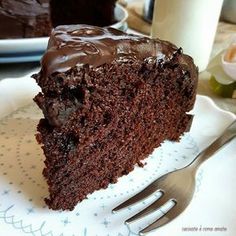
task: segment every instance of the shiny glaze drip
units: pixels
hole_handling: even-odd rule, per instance
[[[131,35],[112,28],[103,28],[85,25],[66,25],[64,26],[59,26],[53,30],[48,45],[48,49],[42,59],[42,71],[44,76],[48,76],[55,72],[65,72],[73,67],[87,64],[94,67],[97,67],[105,63],[109,63],[115,60],[127,58],[142,60],[146,58],[154,57],[160,59],[165,59],[171,57],[177,48],[170,43],[158,40],[153,40],[149,38],[136,35]]]

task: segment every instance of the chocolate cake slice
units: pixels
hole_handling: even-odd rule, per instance
[[[34,76],[42,91],[34,99],[44,114],[45,118],[39,121],[37,139],[42,146],[45,156],[45,168],[43,172],[49,187],[49,197],[45,199],[49,208],[56,210],[71,210],[90,193],[105,187],[110,183],[115,183],[120,176],[127,174],[134,169],[135,164],[142,165],[140,161],[145,158],[166,139],[177,141],[184,132],[189,130],[192,118],[187,112],[192,109],[195,99],[198,73],[191,57],[183,54],[182,50],[168,42],[135,35],[130,35],[111,28],[102,28],[85,25],[73,25],[69,26],[59,26],[53,31],[49,41],[48,49],[42,60],[42,67],[40,73]]]

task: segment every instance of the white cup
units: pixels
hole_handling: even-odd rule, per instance
[[[161,39],[170,41],[178,46],[183,48],[184,52],[193,57],[195,64],[199,67],[199,71],[205,70],[208,64],[213,44],[218,22],[222,6],[223,0],[156,0],[155,2],[153,19],[151,37],[155,38],[157,37]]]

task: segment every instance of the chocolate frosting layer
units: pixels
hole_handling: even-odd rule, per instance
[[[176,52],[177,48],[168,42],[163,41],[156,39],[155,40],[141,36],[128,34],[112,28],[103,28],[85,25],[66,25],[62,26],[59,26],[54,29],[51,35],[48,45],[48,49],[42,59],[42,72],[44,76],[48,76],[55,72],[65,72],[73,67],[87,64],[94,67],[97,67],[105,63],[109,63],[115,60],[121,60],[127,58],[131,58],[141,60],[152,57],[165,60],[172,57],[174,52]]]

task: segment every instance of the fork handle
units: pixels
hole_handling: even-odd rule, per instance
[[[221,136],[220,136],[214,141],[209,146],[199,153],[196,157],[189,165],[194,171],[195,172],[196,172],[198,168],[202,163],[208,159],[214,154],[221,149],[224,145],[228,143],[235,137],[236,137],[236,120],[229,126],[228,126]]]

